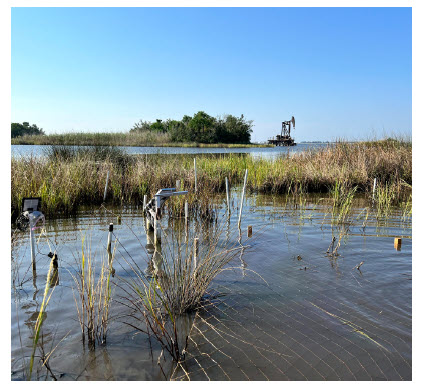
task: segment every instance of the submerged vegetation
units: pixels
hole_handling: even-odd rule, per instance
[[[349,143],[341,142],[326,147],[272,160],[258,158],[239,154],[197,155],[197,191],[196,202],[209,206],[211,194],[225,191],[225,176],[233,187],[243,182],[244,172],[248,169],[248,189],[252,192],[279,194],[288,193],[333,192],[338,196],[338,185],[372,196],[373,182],[377,178],[375,197],[379,206],[388,206],[408,201],[412,183],[412,143],[404,141],[377,141],[373,142]],[[97,147],[69,149],[65,147],[51,147],[46,153],[47,157],[13,157],[11,163],[11,181],[12,217],[17,215],[23,197],[38,196],[42,197],[42,211],[51,216],[61,213],[72,214],[83,204],[102,204],[106,179],[109,171],[109,182],[107,192],[107,201],[119,205],[141,203],[145,194],[151,197],[159,188],[175,186],[177,180],[181,181],[182,189],[190,191],[187,197],[190,206],[194,205],[195,176],[192,155],[158,155],[130,156],[120,149],[113,147],[101,148]],[[180,212],[184,210],[181,202],[175,210]]]

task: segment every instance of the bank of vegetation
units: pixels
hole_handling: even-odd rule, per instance
[[[24,124],[12,123],[12,145],[65,145],[112,146],[226,146],[233,144],[249,146],[250,144],[253,122],[245,119],[243,115],[236,117],[232,115],[226,115],[222,117],[213,117],[202,111],[200,111],[192,116],[184,115],[181,120],[168,119],[164,120],[158,119],[154,122],[150,122],[141,120],[132,127],[129,132],[111,133],[88,133],[82,132],[45,135],[43,131],[32,130],[34,125],[27,129]]]
[[[356,192],[371,194],[374,179],[377,179],[378,189],[386,195],[389,205],[396,204],[411,196],[412,174],[412,145],[410,141],[387,140],[355,143],[340,142],[326,147],[272,160],[256,158],[244,154],[196,155],[198,192],[194,194],[194,178],[193,155],[154,155],[130,156],[118,148],[91,147],[87,148],[51,147],[44,158],[30,157],[13,157],[11,163],[11,178],[12,216],[17,214],[23,197],[38,196],[42,198],[42,211],[51,216],[74,213],[82,204],[102,204],[107,173],[110,172],[107,196],[107,202],[122,205],[142,202],[144,193],[151,197],[159,188],[175,186],[176,180],[181,180],[183,189],[190,191],[189,200],[203,203],[208,207],[213,194],[225,191],[225,177],[229,177],[230,185],[235,186],[243,183],[244,171],[248,169],[248,189],[252,192],[279,194],[294,194],[316,192],[332,192],[336,185],[349,189],[356,187]]]

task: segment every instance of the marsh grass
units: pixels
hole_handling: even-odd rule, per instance
[[[374,205],[376,206],[376,214],[377,218],[384,218],[388,216],[396,205],[400,205],[403,212],[402,218],[405,218],[409,215],[411,215],[412,203],[412,186],[404,181],[399,182],[392,180],[382,182],[378,182],[376,186]]]
[[[188,143],[184,143],[172,142],[169,133],[157,133],[145,131],[139,132],[119,132],[111,133],[103,132],[96,133],[80,132],[44,135],[26,135],[10,139],[12,145],[60,145],[83,146],[143,146],[176,147],[190,147],[213,148],[219,147],[232,148],[271,147],[266,144],[224,144],[220,143],[214,144],[207,144],[194,142]]]
[[[49,160],[53,162],[69,162],[78,159],[85,159],[93,161],[97,163],[102,162],[108,162],[122,169],[124,167],[131,161],[131,156],[126,151],[119,147],[115,146],[78,146],[56,145],[44,147],[44,155]]]
[[[134,321],[126,323],[135,329],[153,336],[174,361],[178,362],[183,359],[188,338],[188,333],[179,329],[181,317],[198,309],[204,301],[212,282],[229,264],[234,258],[239,257],[247,246],[243,246],[238,238],[232,238],[229,234],[223,239],[224,227],[208,222],[202,222],[196,226],[200,242],[198,255],[195,257],[193,237],[189,236],[184,237],[181,233],[170,235],[165,234],[162,243],[162,249],[158,244],[152,257],[151,271],[148,275],[136,265],[131,265],[134,274],[133,279],[126,282],[124,302],[132,311],[128,314]]]
[[[112,299],[112,284],[111,280],[112,272],[112,266],[115,254],[114,248],[111,259],[106,264],[106,258],[102,257],[101,261],[97,262],[95,255],[91,252],[91,243],[85,241],[85,237],[82,237],[81,257],[78,263],[78,269],[76,273],[71,275],[75,283],[77,296],[73,293],[81,329],[83,345],[87,337],[88,346],[92,349],[96,347],[96,343],[103,344],[106,342],[107,335],[110,318],[110,306]]]
[[[187,196],[191,208],[205,208],[215,193],[225,192],[225,176],[233,187],[242,184],[245,168],[249,170],[247,187],[250,192],[277,194],[325,193],[337,183],[351,189],[357,187],[356,192],[372,195],[373,179],[377,178],[381,185],[381,191],[386,183],[391,184],[390,200],[393,205],[405,201],[411,192],[412,174],[412,151],[410,142],[383,142],[378,141],[369,143],[339,143],[322,148],[272,160],[251,157],[245,154],[196,155],[198,171],[197,175],[198,189],[197,195]],[[194,194],[193,155],[159,155],[129,156],[123,155],[103,157],[93,157],[93,150],[91,154],[80,154],[76,156],[53,156],[41,158],[32,157],[12,158],[12,213],[17,214],[23,196],[42,196],[43,213],[53,216],[60,213],[65,214],[75,213],[81,204],[102,204],[107,172],[110,171],[107,199],[108,203],[120,204],[141,203],[145,194],[151,198],[158,189],[165,187],[174,187],[177,179],[182,181],[182,188]],[[183,206],[178,201],[173,210],[181,215]]]
[[[345,222],[351,211],[352,206],[354,197],[357,190],[357,186],[352,188],[345,182],[336,181],[334,186],[329,189],[332,200],[332,221],[339,224]]]
[[[17,145],[73,145],[80,146],[148,146],[163,145],[171,142],[171,139],[169,135],[165,133],[135,132],[130,133],[126,132],[118,132],[112,133],[100,132],[96,133],[82,132],[72,132],[68,133],[31,136],[27,135],[15,138],[13,138],[11,143]]]

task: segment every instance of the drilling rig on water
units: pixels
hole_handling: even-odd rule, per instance
[[[294,130],[295,128],[295,119],[292,115],[292,119],[288,121],[283,121],[282,124],[281,134],[276,136],[276,137],[268,140],[268,143],[277,146],[292,146],[296,145],[296,144],[293,138],[292,139],[290,134],[291,130],[291,124]]]

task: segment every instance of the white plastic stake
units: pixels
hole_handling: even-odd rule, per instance
[[[36,261],[35,256],[36,258],[35,247],[35,239],[33,227],[34,227],[33,220],[33,215],[31,214],[29,214],[29,225],[30,231],[29,229],[30,234],[30,238],[31,256],[32,268],[34,272],[36,269]]]
[[[161,231],[160,222],[155,216],[154,221],[154,243],[155,245],[161,243]]]
[[[111,244],[113,228],[113,223],[110,223],[109,228],[107,244],[107,250],[109,254],[111,251]]]
[[[197,171],[196,162],[196,158],[194,158],[194,166],[195,182],[195,192],[197,192]]]
[[[188,203],[189,202],[185,201],[185,220],[187,223],[189,215]]]
[[[104,193],[103,201],[105,202],[106,198],[108,185],[109,177],[109,170],[107,173],[106,183]]]
[[[225,177],[226,193],[227,204],[228,214],[230,217],[230,195],[229,188],[228,177]]]
[[[199,253],[199,238],[194,238],[194,269],[196,269],[197,265],[197,260]]]
[[[378,179],[374,178],[373,193],[373,201],[375,197],[376,184],[376,180]]]

